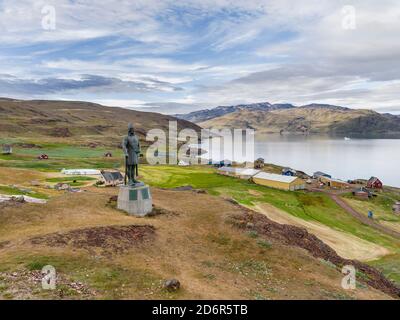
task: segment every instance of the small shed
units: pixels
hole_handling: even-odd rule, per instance
[[[350,186],[347,182],[341,180],[329,178],[323,176],[319,178],[320,181],[326,185],[332,188],[342,189],[347,188],[351,187]]]
[[[372,177],[368,180],[367,184],[367,188],[376,189],[382,189],[383,185],[382,181],[376,177]]]
[[[305,182],[301,179],[297,177],[285,176],[282,175],[263,172],[261,172],[252,177],[253,182],[257,184],[273,188],[290,191],[305,189]]]
[[[46,154],[42,154],[38,156],[38,159],[41,160],[45,160],[49,159],[49,156]]]
[[[260,169],[264,167],[265,163],[263,158],[259,158],[255,160],[254,163],[254,168],[256,169]]]
[[[372,193],[367,189],[363,187],[362,188],[358,188],[353,190],[352,192],[353,196],[364,199],[368,199],[372,197]]]
[[[394,213],[396,214],[400,214],[400,201],[397,201],[393,206],[392,208]]]
[[[286,167],[282,169],[282,175],[289,176],[296,176],[296,170],[292,169],[288,167]]]
[[[57,183],[54,187],[54,189],[59,191],[66,190],[70,190],[70,188],[71,188],[69,184],[61,182],[59,183]]]
[[[326,173],[319,171],[315,172],[314,171],[313,178],[316,179],[320,179],[321,177],[332,178],[332,176]]]
[[[105,186],[116,186],[124,183],[124,178],[120,171],[101,171],[101,175],[102,181],[103,181]]]
[[[13,154],[12,153],[12,146],[10,145],[3,145],[2,150],[2,154],[7,155]]]
[[[69,175],[101,175],[101,171],[96,169],[62,169],[61,172],[62,174]]]

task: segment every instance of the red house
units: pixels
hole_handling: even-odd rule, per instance
[[[48,155],[47,154],[43,154],[37,157],[39,158],[37,159],[41,160],[45,160],[49,159]]]
[[[376,177],[372,177],[368,180],[367,184],[367,188],[377,189],[381,189],[383,187],[383,183]]]

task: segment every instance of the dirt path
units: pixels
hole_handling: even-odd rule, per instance
[[[360,213],[350,206],[350,205],[340,198],[339,194],[314,188],[313,187],[312,191],[317,192],[323,192],[327,194],[331,199],[343,209],[355,218],[357,219],[364,224],[365,224],[374,228],[384,233],[394,237],[398,239],[400,239],[400,233],[393,230],[381,224],[380,224]]]
[[[271,220],[281,224],[288,224],[307,229],[307,231],[313,234],[335,250],[339,255],[347,259],[356,259],[362,261],[371,261],[391,253],[385,248],[342,231],[335,230],[315,221],[307,221],[291,215],[268,204],[262,203],[258,203],[254,208],[256,211],[265,215]]]

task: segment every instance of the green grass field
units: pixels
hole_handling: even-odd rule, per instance
[[[122,165],[122,150],[115,148],[111,149],[102,147],[92,148],[65,144],[45,143],[41,144],[35,143],[41,147],[30,148],[14,147],[12,155],[6,155],[0,154],[0,167],[9,167],[33,169],[43,171],[59,171],[64,168],[68,169],[75,168],[85,168],[106,169],[117,168]],[[41,160],[37,159],[40,154],[48,154],[49,160]],[[104,154],[109,151],[113,154],[113,158],[105,158]]]
[[[366,216],[369,210],[373,211],[375,220],[379,221],[394,222],[400,222],[400,216],[393,214],[392,208],[395,202],[400,200],[400,194],[390,190],[384,190],[383,192],[379,192],[376,197],[373,197],[369,199],[359,199],[350,194],[346,194],[344,197],[348,202],[351,205],[360,212],[363,212]]]
[[[246,205],[252,205],[256,202],[266,202],[295,216],[303,219],[317,221],[335,229],[351,233],[363,239],[398,249],[400,249],[400,242],[393,239],[363,224],[343,211],[336,203],[327,196],[323,194],[304,191],[291,192],[278,190],[257,185],[248,181],[217,174],[214,168],[197,166],[191,167],[164,166],[142,166],[141,172],[145,181],[154,186],[165,188],[172,188],[190,184],[194,188],[206,189],[210,194],[219,195],[227,195],[239,202]],[[249,193],[249,190],[257,191],[257,196]]]
[[[0,185],[0,194],[9,195],[23,195],[30,196],[35,198],[44,199],[48,199],[48,197],[47,195],[40,192],[37,192],[33,190],[29,192],[25,191],[22,190],[16,187],[10,186]]]
[[[94,178],[85,176],[71,176],[73,177],[68,177],[50,178],[46,179],[46,182],[55,183],[67,183],[71,186],[76,187],[83,186],[87,184],[87,182],[91,181],[95,181],[98,179]]]

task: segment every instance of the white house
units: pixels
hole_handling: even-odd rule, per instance
[[[62,169],[61,172],[62,174],[69,175],[101,175],[101,171],[96,169]]]

